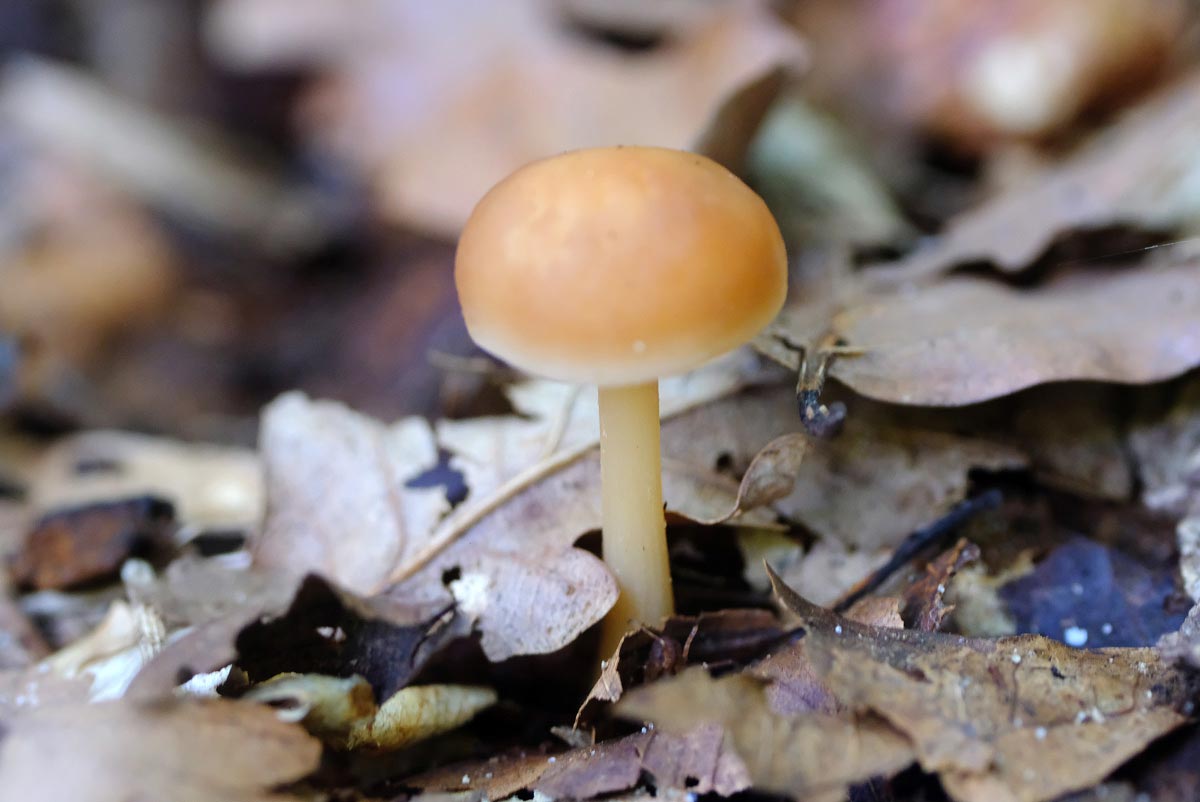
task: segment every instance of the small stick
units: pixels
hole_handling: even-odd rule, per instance
[[[832,608],[836,612],[844,612],[860,599],[879,588],[887,579],[902,568],[927,547],[946,540],[971,518],[981,512],[998,507],[1003,499],[1001,490],[993,488],[978,496],[961,501],[943,516],[926,526],[911,533],[901,544],[885,564],[852,587]]]

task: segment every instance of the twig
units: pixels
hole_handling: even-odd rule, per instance
[[[902,568],[927,547],[948,538],[970,519],[981,512],[998,507],[1003,499],[1000,489],[991,489],[978,496],[961,501],[942,517],[926,526],[911,533],[901,544],[885,564],[852,587],[832,608],[837,612],[844,612],[860,599],[879,588],[887,579]]]

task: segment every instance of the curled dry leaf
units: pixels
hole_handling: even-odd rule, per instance
[[[880,715],[909,739],[923,770],[937,773],[949,794],[960,802],[1040,802],[1095,784],[1155,739],[1181,725],[1187,719],[1177,711],[1195,692],[1187,676],[1164,662],[1153,649],[1076,650],[1037,635],[985,640],[908,630],[883,629],[855,623],[810,604],[774,577],[776,596],[806,633],[794,646],[800,662],[809,666],[841,706],[855,711]]]
[[[974,544],[961,538],[952,548],[947,550],[925,566],[924,572],[903,591],[903,616],[909,628],[925,631],[938,631],[945,617],[954,609],[953,605],[948,605],[943,601],[950,582],[962,568],[980,559],[980,549]]]
[[[418,4],[374,3],[355,16],[342,14],[332,0],[309,0],[302,4],[277,0],[233,0],[217,4],[210,29],[215,50],[229,62],[251,68],[304,59],[303,49],[328,72],[309,97],[302,113],[311,137],[357,167],[373,181],[383,215],[442,234],[455,234],[485,190],[524,163],[566,150],[617,143],[685,148],[696,140],[723,101],[744,85],[781,65],[798,65],[804,59],[800,41],[757,0],[729,0],[697,6],[690,20],[656,49],[633,56],[571,30],[554,4],[525,0],[498,6],[485,0],[453,0],[430,9]]]
[[[453,685],[425,685],[402,688],[379,705],[375,703],[372,687],[361,677],[342,678],[312,674],[281,674],[252,688],[243,698],[278,707],[282,719],[300,722],[312,733],[337,749],[393,751],[459,727],[496,701],[497,695],[489,688]]]
[[[1199,258],[1174,250],[1162,265],[1075,273],[1028,290],[1016,290],[986,279],[962,277],[946,279],[915,291],[862,292],[833,317],[830,330],[848,346],[862,349],[862,355],[836,359],[828,373],[863,395],[894,403],[953,407],[990,399],[1044,382],[1085,379],[1142,384],[1175,376],[1200,363],[1200,282],[1196,282]],[[804,309],[785,310],[775,325],[778,332],[812,329]],[[768,354],[791,366],[799,366],[794,350],[765,344]]]
[[[317,768],[321,746],[298,726],[279,721],[272,710],[253,704],[215,700],[203,702],[112,703],[84,706],[54,706],[24,713],[6,721],[4,748],[0,753],[0,798],[47,802],[69,799],[81,802],[119,802],[132,799],[169,799],[181,802],[280,802],[291,797],[276,793],[275,788],[300,779]]]
[[[773,711],[767,700],[764,683],[740,673],[713,680],[703,668],[696,667],[676,677],[629,692],[615,710],[622,717],[651,722],[664,731],[681,736],[715,726],[724,732],[724,747],[739,756],[752,783],[758,789],[814,800],[843,800],[850,786],[876,776],[893,774],[913,762],[913,750],[904,737],[881,719],[869,717],[858,719],[817,714],[785,717]]]
[[[1123,224],[1158,231],[1194,226],[1200,215],[1200,194],[1196,190],[1200,161],[1188,132],[1200,124],[1200,73],[1194,72],[1130,112],[1122,120],[1070,158],[959,217],[932,245],[913,254],[902,265],[909,275],[936,273],[967,262],[988,261],[1007,273],[1021,271],[1034,262],[1062,234]]]

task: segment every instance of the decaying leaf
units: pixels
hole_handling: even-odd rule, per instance
[[[1001,597],[1007,604],[1019,631],[1043,634],[1075,646],[1107,647],[1128,646],[1153,646],[1163,634],[1176,630],[1183,621],[1184,613],[1171,603],[1176,591],[1174,569],[1148,567],[1122,552],[1084,538],[1075,537],[1055,549],[1031,571],[1001,588]]]
[[[1135,422],[1129,437],[1129,447],[1134,457],[1142,487],[1142,502],[1148,508],[1175,515],[1200,514],[1200,381],[1189,377],[1169,410],[1162,415],[1144,416]]]
[[[279,674],[295,672],[339,676],[359,675],[369,683],[379,698],[387,698],[409,683],[426,659],[449,641],[469,632],[470,619],[448,608],[429,611],[402,606],[384,595],[363,599],[335,586],[318,576],[309,576],[301,583],[285,613],[267,618],[256,617],[237,634],[237,662],[253,681],[263,681]]]
[[[522,164],[565,150],[618,143],[686,148],[697,139],[723,100],[751,81],[781,65],[797,66],[804,60],[800,41],[758,1],[736,0],[700,5],[666,44],[635,59],[569,29],[553,4],[524,0],[499,6],[480,0],[445,1],[432,10],[405,4],[373,4],[358,15],[344,15],[329,0],[309,0],[302,5],[276,0],[239,0],[217,4],[211,28],[214,47],[227,61],[246,67],[310,60],[331,69],[309,98],[304,119],[314,139],[371,178],[384,216],[444,234],[454,234],[485,190]]]
[[[869,717],[859,720],[823,715],[782,716],[771,710],[762,682],[743,675],[732,675],[714,681],[703,668],[693,668],[681,675],[631,692],[616,706],[619,716],[651,722],[670,733],[685,734],[707,726],[717,726],[724,730],[725,747],[740,756],[755,788],[817,800],[842,800],[850,785],[878,775],[890,775],[912,763],[914,752],[903,736],[882,720]]]
[[[1200,363],[1200,282],[1196,282],[1197,258],[1179,250],[1171,252],[1162,264],[1070,274],[1032,289],[1019,290],[982,278],[952,277],[910,293],[896,287],[878,292],[864,291],[848,302],[831,320],[831,332],[848,346],[861,349],[861,355],[836,359],[828,372],[858,392],[879,400],[912,405],[957,406],[994,398],[1044,382],[1086,379],[1127,383],[1146,383],[1175,376]],[[775,323],[777,332],[812,329],[805,308],[786,309]],[[795,351],[763,342],[768,354],[794,368],[799,366]]]
[[[274,791],[278,786],[301,779],[317,767],[321,746],[298,726],[281,722],[271,710],[254,704],[224,701],[199,702],[111,703],[83,706],[56,706],[30,711],[7,720],[4,747],[0,752],[0,798],[53,802],[69,799],[84,802],[120,802],[133,799],[170,799],[182,802],[281,802],[294,797]]]
[[[280,716],[288,721],[298,721],[325,742],[344,750],[366,749],[380,751],[392,751],[459,727],[496,701],[497,695],[489,688],[453,685],[424,685],[401,688],[377,706],[370,684],[360,676],[342,678],[311,674],[304,675],[291,673],[278,675],[252,688],[244,698],[280,708]]]
[[[1187,720],[1178,711],[1193,694],[1187,677],[1161,660],[1153,649],[1077,650],[1036,635],[983,640],[943,634],[869,627],[843,619],[805,601],[775,578],[777,597],[806,633],[794,646],[839,704],[851,710],[880,715],[910,740],[922,769],[938,774],[950,795],[960,802],[1002,800],[1041,802],[1096,783],[1151,742]]]
[[[59,589],[116,577],[121,565],[136,550],[163,552],[169,542],[175,513],[170,505],[153,497],[93,504],[48,515],[34,524],[21,551],[15,556],[11,568],[14,581],[38,589]]]

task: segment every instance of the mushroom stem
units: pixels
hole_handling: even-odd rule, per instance
[[[655,626],[674,611],[665,532],[665,521],[662,498],[658,383],[653,381],[636,385],[599,388],[599,402],[602,486],[602,541],[603,557],[617,579],[621,595],[605,621],[602,643],[603,655],[609,656],[629,628],[643,622]]]

